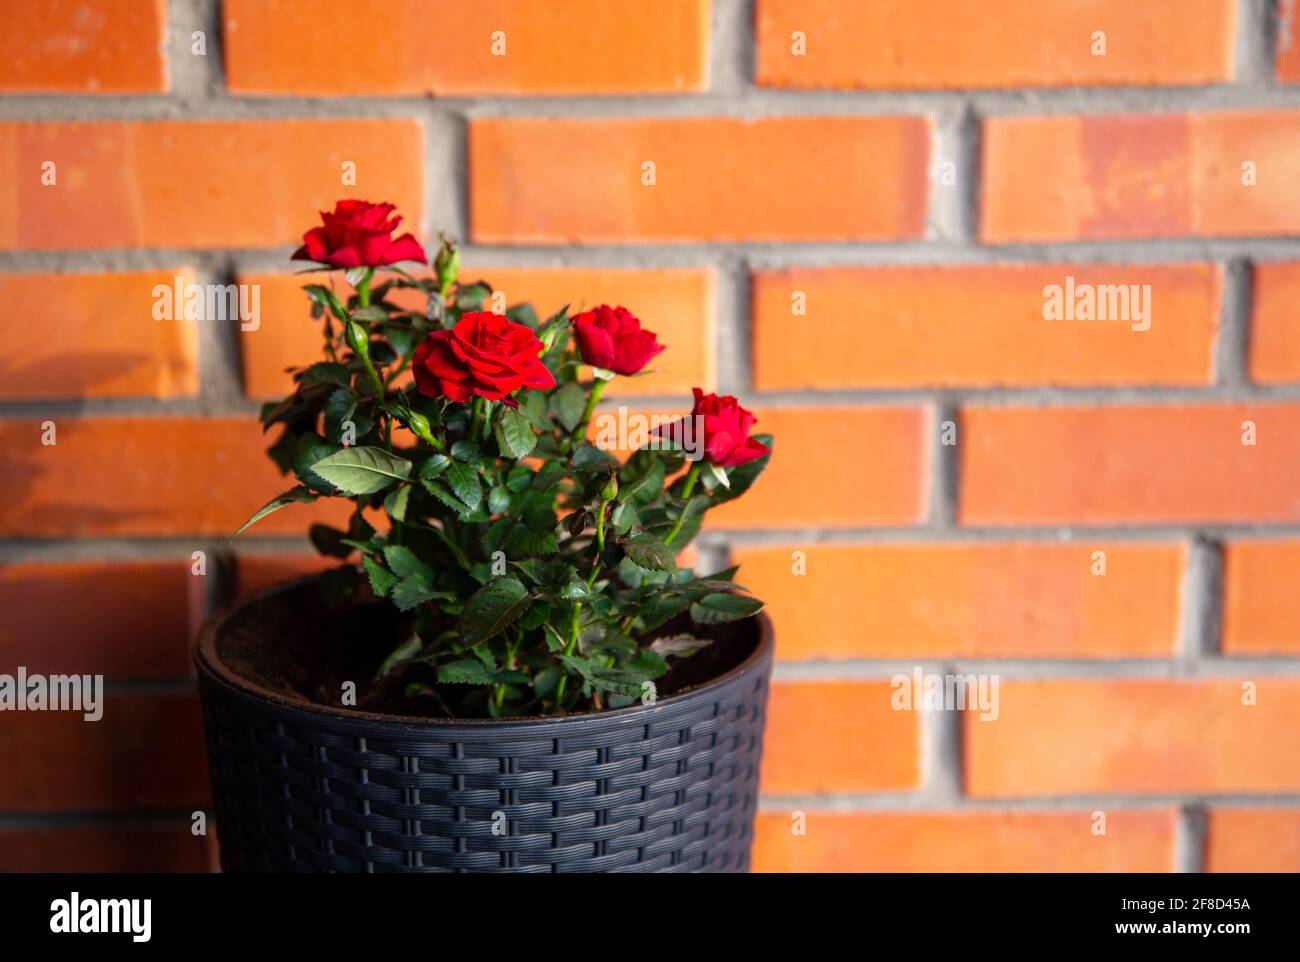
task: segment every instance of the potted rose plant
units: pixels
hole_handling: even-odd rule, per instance
[[[526,304],[488,312],[489,284],[461,282],[456,246],[443,241],[427,272],[423,247],[409,233],[394,238],[393,206],[342,200],[293,256],[319,264],[305,289],[322,329],[323,359],[294,372],[292,394],[263,408],[260,421],[278,435],[268,453],[296,483],[256,512],[244,528],[287,506],[332,499],[346,503],[346,523],[310,526],[311,542],[340,565],[323,575],[278,586],[214,614],[202,632],[196,652],[223,865],[233,871],[742,870],[748,865],[772,646],[769,622],[730,570],[703,577],[676,562],[710,508],[744,494],[768,462],[770,438],[750,436],[754,418],[732,398],[695,392],[695,407],[619,453],[592,441],[601,393],[614,376],[637,376],[665,347],[627,309],[603,306],[570,317],[565,308],[541,322]],[[338,270],[351,289],[338,293]]]

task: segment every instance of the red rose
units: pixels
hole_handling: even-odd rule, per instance
[[[548,389],[556,385],[555,378],[539,358],[543,344],[529,328],[494,312],[465,312],[452,330],[435,330],[416,349],[413,362],[414,375],[419,392],[430,397],[445,396],[464,404],[474,395],[491,400],[503,399],[512,408],[518,403],[508,396],[522,387]]]
[[[693,388],[695,402],[691,417],[674,423],[659,432],[663,435],[682,444],[684,448],[702,450],[702,458],[720,467],[738,466],[752,461],[769,453],[769,448],[748,435],[757,419],[732,396],[706,395],[698,388]]]
[[[401,217],[390,217],[396,206],[391,204],[374,204],[357,200],[339,200],[333,213],[321,212],[323,226],[313,228],[303,235],[304,245],[293,254],[293,259],[310,260],[342,269],[383,266],[401,261],[426,261],[426,256],[422,247],[409,232],[393,240],[391,234],[401,222]]]
[[[576,339],[583,359],[587,364],[623,375],[631,375],[641,371],[651,359],[664,350],[666,346],[658,344],[655,333],[641,329],[640,321],[625,308],[602,305],[592,310],[576,315],[573,319]]]

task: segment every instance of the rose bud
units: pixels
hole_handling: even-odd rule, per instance
[[[341,269],[384,266],[402,261],[425,261],[425,251],[409,232],[393,240],[391,234],[401,222],[401,216],[389,218],[396,206],[392,204],[374,204],[357,200],[339,200],[333,213],[321,212],[323,226],[313,228],[303,235],[304,244],[292,255],[292,259],[313,261]]]
[[[430,397],[444,396],[463,404],[475,396],[502,401],[510,407],[517,407],[519,403],[508,395],[522,388],[548,389],[556,386],[555,378],[539,357],[544,346],[531,329],[492,312],[465,312],[452,330],[435,330],[416,349],[413,360],[414,375],[419,392]]]
[[[664,350],[666,346],[658,344],[655,333],[641,328],[640,321],[624,307],[601,306],[573,317],[576,338],[583,361],[592,366],[624,375],[632,375],[642,370],[650,360]]]

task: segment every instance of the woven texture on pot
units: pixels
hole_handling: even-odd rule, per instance
[[[473,723],[418,723],[372,716],[351,717],[280,704],[237,689],[199,661],[200,684],[223,866],[229,872],[362,872],[747,871],[749,864],[771,656],[767,633],[758,653],[717,681],[648,706],[566,718]]]

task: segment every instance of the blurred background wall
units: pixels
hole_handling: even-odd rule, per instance
[[[540,309],[623,302],[669,345],[654,374],[610,406],[681,408],[693,384],[739,395],[778,438],[773,467],[747,498],[720,512],[698,547],[701,565],[742,564],[741,580],[770,602],[779,642],[755,861],[764,870],[1300,870],[1300,19],[1294,0],[498,0],[362,3],[351,0],[0,0],[0,445],[0,671],[104,673],[111,685],[102,722],[63,713],[0,714],[0,869],[206,869],[210,846],[189,827],[208,795],[187,649],[197,623],[214,605],[317,564],[303,535],[309,511],[281,511],[231,547],[223,539],[281,487],[253,418],[259,401],[287,390],[285,368],[315,359],[319,335],[287,260],[300,235],[340,196],[397,202],[423,241],[440,229],[465,241],[466,273]],[[261,323],[153,320],[153,287],[183,282],[259,284]],[[895,710],[893,676],[968,674],[997,687],[997,713]]]

